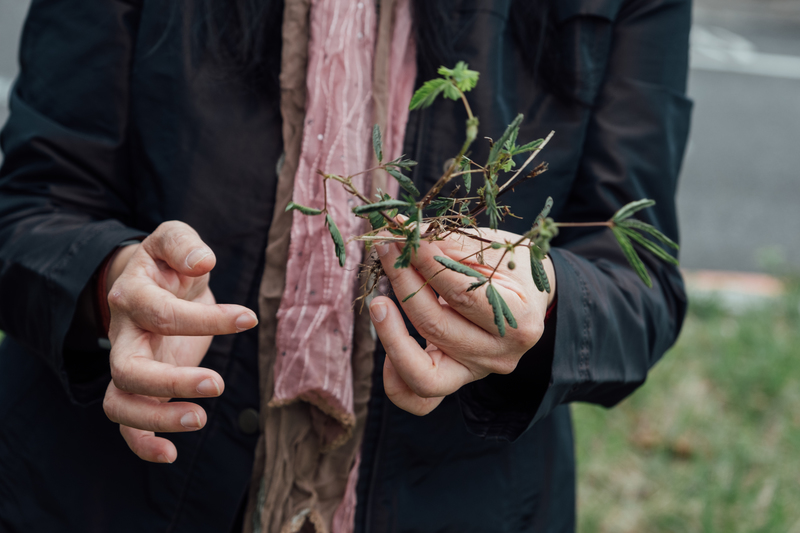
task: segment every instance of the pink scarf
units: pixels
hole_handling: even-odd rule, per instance
[[[353,174],[373,166],[371,131],[377,117],[384,119],[384,156],[387,160],[400,156],[408,115],[408,106],[416,74],[415,49],[411,33],[410,0],[397,0],[388,67],[389,75],[385,101],[373,107],[373,69],[387,66],[374,64],[377,24],[374,0],[311,0],[310,38],[308,54],[306,111],[300,159],[295,179],[292,200],[296,203],[321,209],[323,205],[323,184],[317,170],[344,175]],[[351,361],[354,320],[352,304],[359,291],[357,278],[363,255],[363,244],[353,240],[346,244],[347,259],[344,268],[339,267],[332,240],[321,216],[308,216],[293,212],[285,289],[280,304],[276,339],[277,353],[274,370],[274,393],[269,406],[280,407],[301,400],[313,405],[330,418],[324,423],[323,450],[335,449],[350,438],[355,422],[353,403],[353,376]],[[327,190],[328,210],[346,240],[365,231],[365,224],[350,212],[360,202],[347,194],[338,183],[329,181]],[[349,478],[344,500],[334,518],[333,533],[352,531],[358,459]],[[393,195],[397,193],[397,183],[381,172],[375,178],[384,192]],[[354,178],[354,186],[369,196],[375,187],[367,174]]]

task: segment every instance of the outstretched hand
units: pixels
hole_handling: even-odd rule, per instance
[[[465,384],[484,378],[490,373],[507,374],[513,371],[521,358],[542,336],[546,311],[555,293],[555,275],[551,260],[546,257],[544,264],[552,289],[551,294],[540,292],[534,285],[526,248],[517,248],[516,269],[508,270],[506,258],[493,277],[493,283],[517,319],[518,329],[507,328],[504,338],[499,336],[492,309],[485,295],[486,285],[472,292],[465,292],[474,279],[443,268],[433,256],[445,256],[457,261],[471,255],[464,263],[488,276],[501,257],[502,250],[487,249],[483,252],[485,265],[479,264],[474,255],[480,248],[481,243],[456,234],[442,241],[432,242],[422,241],[408,268],[397,269],[393,266],[401,251],[394,243],[376,244],[376,250],[396,295],[401,300],[422,287],[427,278],[431,282],[401,306],[416,329],[428,342],[425,350],[409,334],[400,311],[393,301],[386,297],[377,297],[370,304],[371,319],[387,354],[383,371],[385,391],[392,402],[404,410],[419,415],[427,414],[437,407],[445,396],[455,392]],[[517,241],[520,237],[509,232],[481,230],[481,236],[500,243]]]
[[[153,462],[172,463],[177,457],[177,449],[168,439],[154,436],[154,432],[181,432],[198,430],[206,424],[206,413],[199,405],[188,402],[168,402],[173,398],[219,397],[225,386],[218,372],[198,366],[207,352],[213,336],[241,332],[257,325],[256,315],[244,306],[217,304],[208,284],[209,274],[216,262],[212,251],[189,225],[173,221],[162,224],[139,245],[123,248],[111,265],[108,282],[111,287],[108,297],[111,318],[109,336],[111,344],[110,364],[112,380],[105,395],[104,410],[111,420],[120,424],[120,431],[133,452],[142,459]]]

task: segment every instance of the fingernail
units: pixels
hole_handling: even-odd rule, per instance
[[[212,254],[211,250],[204,248],[199,248],[194,250],[189,253],[186,259],[186,264],[191,270],[204,259]]]
[[[374,322],[380,323],[386,318],[387,312],[387,306],[382,302],[374,302],[370,304],[370,312],[372,316]]]
[[[203,381],[198,385],[196,390],[200,394],[204,396],[219,396],[221,393],[221,391],[215,380],[209,378]]]
[[[388,245],[381,243],[376,243],[375,246],[376,251],[379,257],[381,257],[385,256],[388,251],[389,250]]]
[[[159,454],[157,458],[158,462],[163,463],[171,464],[172,461],[169,461],[167,457],[163,454]]]
[[[256,326],[258,322],[256,316],[252,313],[244,313],[236,319],[235,326],[239,332],[247,330],[252,328]]]
[[[195,411],[190,411],[183,415],[180,421],[182,426],[188,429],[197,429],[201,427],[201,421],[199,416]]]

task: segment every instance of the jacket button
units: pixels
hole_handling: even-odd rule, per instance
[[[253,435],[257,433],[259,429],[260,416],[258,410],[251,408],[246,408],[239,414],[238,421],[239,428],[245,435]]]

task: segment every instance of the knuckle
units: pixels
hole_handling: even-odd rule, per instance
[[[450,306],[461,311],[471,311],[476,305],[476,301],[472,293],[468,293],[462,289],[461,290],[455,289],[456,290],[449,291],[445,298]]]
[[[112,357],[110,359],[110,372],[114,385],[121,391],[129,392],[129,385],[130,381],[129,370],[129,363],[120,361],[118,357]]]
[[[153,431],[158,432],[169,431],[168,423],[163,414],[158,410],[154,410],[148,418],[148,422],[149,428]]]
[[[119,283],[115,283],[111,290],[108,292],[107,301],[110,309],[115,310],[122,310],[127,307],[128,299],[126,291],[121,288]]]
[[[106,394],[103,401],[103,408],[104,412],[109,419],[113,422],[119,422],[116,416],[115,402],[109,394]]]
[[[517,336],[520,343],[525,350],[529,349],[537,344],[541,338],[544,332],[544,324],[538,322],[533,324],[529,324],[520,328]]]
[[[176,324],[176,316],[173,307],[168,302],[164,302],[159,305],[154,307],[149,315],[149,320],[155,331],[170,335]]]
[[[441,339],[446,338],[449,330],[446,320],[445,321],[441,315],[434,315],[430,314],[420,318],[417,327],[420,334],[427,339]]]
[[[503,357],[499,357],[492,360],[492,373],[505,375],[510,374],[516,369],[519,361],[519,359],[512,357],[505,356]]]

